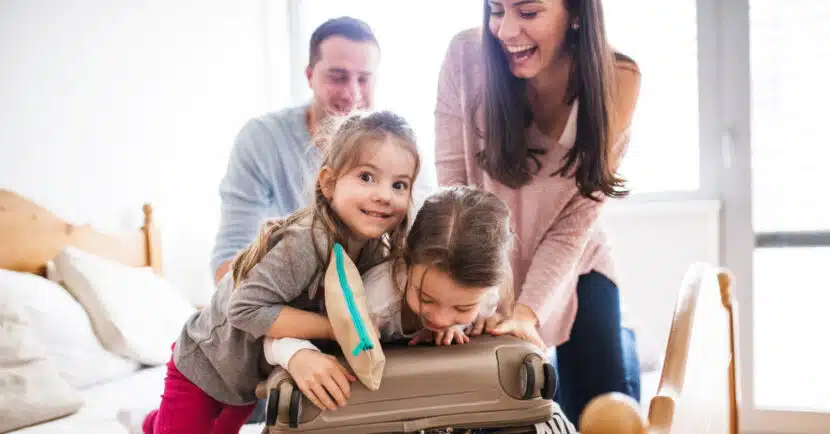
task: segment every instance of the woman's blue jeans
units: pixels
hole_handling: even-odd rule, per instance
[[[569,340],[549,353],[558,374],[558,386],[554,398],[571,422],[578,425],[580,413],[592,398],[607,392],[622,392],[640,402],[640,365],[636,347],[636,337],[633,330],[621,327],[619,289],[608,277],[594,271],[579,277],[577,287],[578,309]]]

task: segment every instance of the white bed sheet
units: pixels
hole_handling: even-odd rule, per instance
[[[152,409],[158,406],[163,388],[163,381],[167,369],[164,365],[140,370],[126,377],[90,387],[81,391],[86,404],[75,414],[53,421],[15,431],[9,434],[56,434],[60,433],[107,434],[130,434],[115,418],[119,409]],[[650,401],[656,392],[661,372],[657,370],[652,372],[644,373],[641,378],[641,401],[644,415],[647,413]],[[245,425],[239,434],[261,434],[264,425]]]
[[[121,409],[152,409],[158,407],[163,389],[163,382],[167,367],[160,366],[142,369],[128,376],[84,389],[81,392],[85,400],[84,406],[75,414],[49,422],[15,431],[10,434],[56,434],[60,433],[97,434],[128,434],[128,430],[117,421],[116,414]],[[240,434],[261,434],[263,425],[245,425]]]

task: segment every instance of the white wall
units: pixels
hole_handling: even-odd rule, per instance
[[[235,134],[247,118],[288,103],[290,86],[283,56],[287,59],[287,35],[278,19],[284,18],[280,2],[244,0],[230,1],[217,0],[116,2],[104,0],[5,0],[0,9],[0,186],[22,193],[71,221],[89,223],[110,231],[140,225],[142,203],[152,202],[162,229],[166,274],[191,295],[210,281],[206,266],[218,218],[218,187]]]
[[[662,354],[665,350],[678,291],[687,269],[692,263],[701,261],[716,265],[720,263],[719,253],[720,203],[712,200],[639,203],[628,201],[611,203],[606,207],[602,219],[611,241],[623,302],[627,305],[634,320],[644,328],[646,343]]]

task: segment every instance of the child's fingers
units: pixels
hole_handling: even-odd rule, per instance
[[[304,385],[302,386],[298,385],[301,391],[313,404],[321,410],[325,410],[326,408],[323,403],[318,400],[314,393]]]
[[[446,343],[447,338],[451,338],[451,335],[445,330],[443,330],[439,332],[435,332],[435,344],[438,345],[445,345]]]
[[[328,377],[323,380],[323,385],[326,391],[335,402],[338,406],[342,407],[346,406],[347,402],[346,396],[348,389],[348,385],[346,385],[345,391],[340,384],[332,377]]]
[[[484,318],[478,317],[475,322],[474,326],[470,334],[473,336],[478,336],[482,334],[487,323],[488,322]]]
[[[344,378],[350,382],[353,382],[357,380],[356,378],[348,369],[338,362],[337,365],[344,377]],[[349,396],[348,389],[348,383],[349,382],[345,383],[346,387],[347,397]],[[340,378],[338,375],[336,378]]]
[[[336,410],[337,406],[334,402],[331,397],[325,389],[321,383],[316,383],[311,386],[312,391],[319,401],[323,404],[325,409]]]
[[[425,330],[421,330],[414,336],[412,340],[410,340],[409,345],[414,345],[421,342],[425,341],[428,336],[427,331]]]
[[[335,382],[337,386],[341,391],[347,401],[350,396],[350,387],[349,380],[346,373],[341,370],[336,371],[338,372],[333,373],[331,379]]]

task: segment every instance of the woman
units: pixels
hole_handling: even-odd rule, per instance
[[[584,406],[596,395],[614,390],[639,398],[639,367],[631,334],[621,329],[619,293],[604,232],[594,224],[606,197],[625,197],[624,181],[615,174],[628,141],[628,130],[639,91],[640,72],[633,60],[613,51],[606,40],[600,0],[485,0],[484,28],[464,31],[453,38],[442,66],[436,110],[436,163],[440,185],[474,184],[495,193],[511,207],[518,243],[512,257],[517,302],[514,316],[492,331],[499,333],[510,332],[555,347],[560,381],[557,399],[571,421],[577,422]]]

